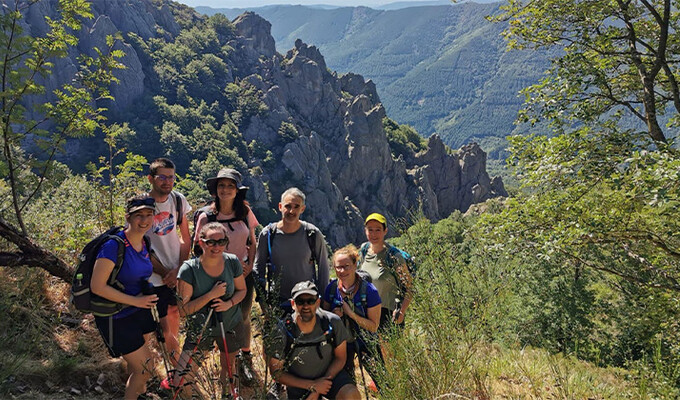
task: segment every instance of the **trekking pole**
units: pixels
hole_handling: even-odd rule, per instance
[[[193,354],[197,351],[206,329],[213,314],[214,309],[210,308],[209,312],[205,321],[197,338],[196,344],[190,355],[186,366],[183,367],[184,370],[190,366],[193,359]],[[181,389],[184,381],[184,377],[186,373],[185,371],[180,371],[180,380],[178,384],[175,392],[172,399],[175,400]]]
[[[220,312],[217,312],[216,317],[220,327],[225,359],[226,364],[231,395],[233,400],[236,400],[240,398],[236,389],[234,382],[233,374],[230,361],[228,348],[227,347],[226,336],[222,316]]]
[[[366,399],[369,399],[366,382],[365,377],[363,364],[362,360],[360,347],[358,343],[358,338],[356,338],[354,343],[357,357],[361,374],[363,386],[365,394]]]
[[[158,310],[155,303],[151,308],[151,312],[153,320],[156,324],[156,338],[158,342],[161,349],[161,354],[163,361],[164,367],[168,378],[173,370],[170,367],[169,357],[162,328],[160,324],[160,320]],[[143,280],[142,287],[142,293],[145,295],[149,295],[154,294],[152,287],[147,280]]]

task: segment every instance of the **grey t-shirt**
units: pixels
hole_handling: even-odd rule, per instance
[[[305,379],[317,379],[325,375],[334,357],[333,349],[349,339],[349,333],[339,317],[332,313],[319,309],[316,313],[316,323],[314,328],[309,334],[301,334],[297,325],[292,326],[293,335],[297,337],[300,343],[309,343],[309,345],[292,347],[292,352],[289,358],[292,362],[286,371],[297,377]],[[286,360],[285,347],[285,338],[289,333],[283,321],[278,325],[278,330],[272,339],[268,353],[274,358],[281,360]],[[332,344],[326,337],[322,327],[321,318],[329,319],[330,335],[334,338]],[[293,339],[289,337],[291,344]],[[296,316],[293,315],[293,322]]]
[[[301,221],[301,226],[296,232],[286,233],[276,227],[271,239],[271,258],[275,269],[271,277],[273,283],[280,275],[280,286],[279,295],[281,299],[289,299],[293,286],[301,281],[310,280],[314,281],[315,268],[311,262],[311,251],[307,236],[307,230],[316,230],[314,247],[318,265],[318,278],[315,282],[320,291],[329,284],[329,267],[328,252],[324,236],[314,225]],[[266,278],[266,264],[268,260],[268,242],[267,233],[270,228],[262,229],[258,239],[257,252],[253,271],[258,279]]]

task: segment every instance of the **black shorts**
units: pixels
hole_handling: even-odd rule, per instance
[[[341,388],[347,384],[355,384],[353,380],[347,372],[343,368],[336,376],[332,381],[332,385],[328,393],[322,396],[331,400],[335,398]],[[288,395],[288,399],[304,399],[309,393],[307,389],[298,388],[292,387],[288,387],[287,390]]]
[[[166,285],[154,287],[154,293],[159,297],[157,304],[156,304],[159,315],[159,318],[164,318],[167,314],[169,304],[170,305],[177,305],[177,297],[175,289],[171,289]]]
[[[149,309],[140,309],[132,314],[123,318],[115,319],[111,317],[95,317],[95,323],[112,357],[119,357],[134,352],[143,346],[145,342],[144,335],[156,330],[156,324]]]

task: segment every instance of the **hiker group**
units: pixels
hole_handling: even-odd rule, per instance
[[[329,261],[328,247],[323,235],[315,225],[299,219],[305,210],[305,194],[297,188],[290,188],[281,195],[279,206],[281,219],[265,226],[257,237],[255,233],[259,222],[245,199],[247,190],[238,171],[226,167],[205,182],[213,201],[194,213],[194,233],[190,233],[187,216],[193,210],[183,195],[174,190],[175,166],[171,160],[159,157],[149,165],[150,192],[129,198],[126,205],[126,226],[109,230],[88,244],[82,252],[72,287],[73,301],[77,308],[94,313],[96,325],[111,355],[126,360],[129,374],[124,399],[136,399],[144,393],[153,368],[150,340],[154,335],[159,345],[167,377],[160,383],[170,398],[192,398],[203,354],[217,345],[220,352],[220,382],[224,397],[238,399],[237,376],[244,385],[253,385],[256,381],[251,350],[251,308],[256,298],[264,317],[262,333],[266,364],[275,382],[266,396],[277,399],[285,390],[289,399],[360,399],[360,394],[355,380],[354,359],[357,355],[365,390],[365,369],[378,390],[383,359],[380,343],[381,332],[401,329],[410,302],[413,266],[409,255],[385,242],[387,219],[379,213],[370,214],[365,221],[366,242],[359,248],[349,245],[336,250]],[[184,320],[185,340],[181,347],[178,339],[180,320]],[[331,265],[337,278],[330,281]]]

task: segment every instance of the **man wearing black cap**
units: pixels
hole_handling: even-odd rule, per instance
[[[267,353],[270,357],[268,362],[274,376],[278,382],[287,386],[288,398],[314,400],[322,396],[329,399],[360,399],[359,391],[344,367],[347,355],[346,344],[349,334],[339,317],[332,313],[320,309],[320,300],[317,286],[312,281],[303,281],[295,285],[291,292],[292,298],[291,302],[294,312],[290,318],[280,322],[278,333],[269,344]]]

